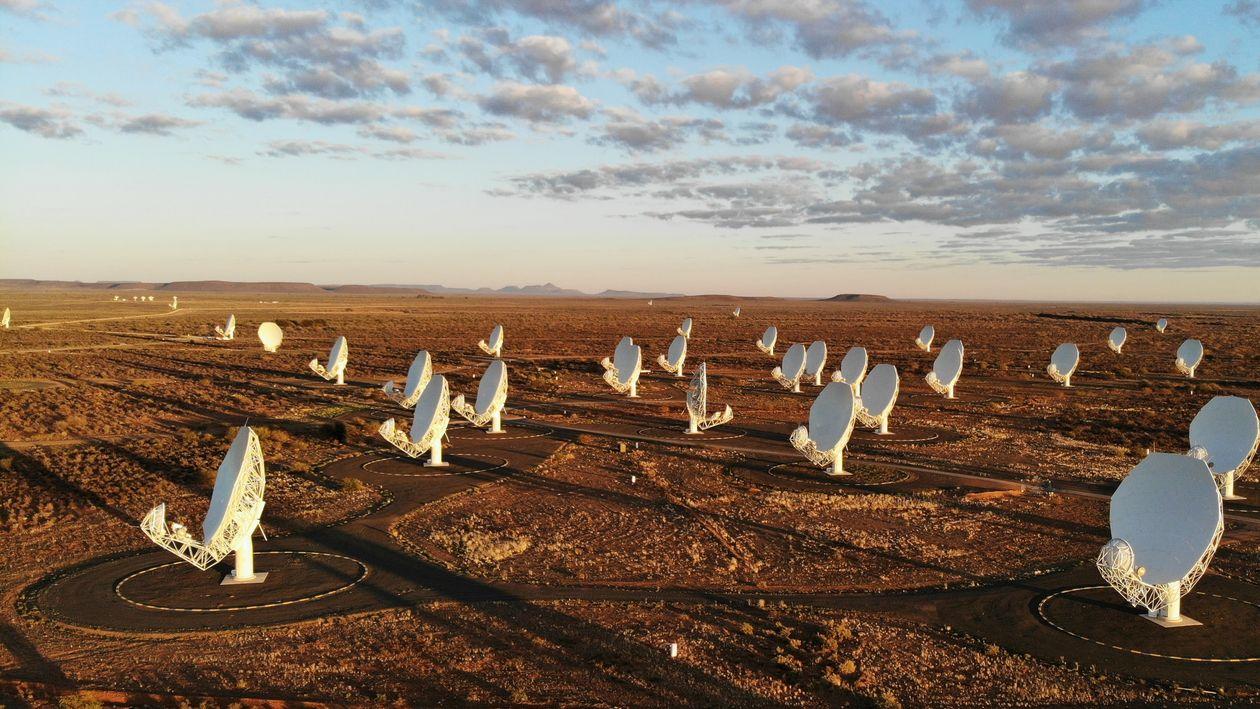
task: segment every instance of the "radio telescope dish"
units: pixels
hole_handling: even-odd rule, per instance
[[[236,325],[236,320],[234,314],[230,314],[224,327],[215,326],[215,331],[217,339],[227,341],[234,340]]]
[[[1155,327],[1159,333],[1163,333],[1166,329],[1168,325],[1168,320],[1165,318],[1161,318],[1156,322]]]
[[[282,330],[276,323],[268,321],[261,324],[258,330],[258,336],[266,352],[273,353],[277,351],[283,340],[283,334]]]
[[[702,362],[691,379],[686,398],[686,406],[689,419],[688,434],[696,434],[702,431],[728,422],[733,420],[733,412],[729,405],[725,406],[724,410],[709,414],[707,410],[707,368],[706,363]]]
[[[1107,343],[1109,348],[1113,351],[1118,354],[1122,353],[1122,348],[1127,340],[1127,330],[1123,327],[1117,326],[1109,334]]]
[[[503,361],[496,359],[489,364],[479,383],[475,406],[466,404],[464,395],[457,396],[450,404],[451,408],[468,420],[475,426],[483,427],[490,423],[489,433],[495,434],[502,433],[501,414],[505,407],[508,391],[507,369]]]
[[[814,386],[822,386],[822,372],[825,366],[827,355],[827,344],[823,341],[819,340],[812,343],[807,350],[806,357],[805,374],[814,379]]]
[[[843,451],[852,433],[857,410],[856,401],[851,387],[842,382],[830,382],[818,395],[811,407],[808,426],[797,427],[790,436],[790,442],[812,462],[821,467],[831,467],[826,472],[830,475],[848,475],[843,469]]]
[[[142,520],[140,528],[152,541],[200,569],[205,570],[218,563],[230,553],[235,553],[235,569],[222,583],[261,583],[268,575],[254,573],[252,535],[258,524],[264,507],[265,467],[259,438],[250,427],[244,426],[238,432],[230,448],[218,469],[208,511],[202,526],[203,541],[195,540],[184,525],[177,523],[166,524],[164,503],[155,506]]]
[[[899,394],[899,376],[895,366],[886,363],[878,365],[871,369],[863,384],[862,394],[857,403],[857,417],[862,424],[872,428],[878,428],[878,434],[887,435],[890,415]]]
[[[398,389],[393,380],[388,381],[383,387],[384,394],[404,408],[411,409],[422,396],[432,376],[432,368],[431,357],[427,351],[421,350],[416,355],[409,368],[406,381],[403,389]]]
[[[756,343],[758,349],[769,356],[773,357],[778,335],[777,327],[771,325],[765,331],[761,337]]]
[[[734,318],[739,318],[741,314],[741,307],[737,306],[734,310],[732,314]]]
[[[686,356],[688,340],[686,335],[681,333],[673,339],[669,347],[666,355],[658,355],[658,363],[664,370],[674,374],[680,378],[683,374],[683,367]]]
[[[652,306],[653,304],[653,300],[648,300],[647,303],[648,306]]]
[[[504,332],[502,324],[497,324],[492,330],[488,340],[482,340],[478,342],[479,348],[488,355],[500,358],[504,341]]]
[[[0,326],[4,329],[9,329],[11,320],[11,315],[10,310],[7,306],[0,315]]]
[[[678,334],[683,336],[685,338],[689,339],[691,335],[693,322],[692,318],[688,317],[683,320],[680,326],[677,330]]]
[[[178,309],[178,296],[173,296],[169,306],[170,310],[174,310]]]
[[[1180,599],[1194,587],[1205,572],[1223,534],[1222,503],[1213,477],[1204,461],[1188,456],[1166,453],[1152,453],[1130,472],[1112,495],[1110,506],[1111,541],[1102,549],[1096,563],[1104,579],[1132,605],[1146,607],[1147,617],[1164,626],[1194,624],[1180,615]]]
[[[627,393],[630,398],[637,398],[637,383],[642,370],[642,352],[640,346],[634,344],[632,338],[627,336],[620,339],[615,349],[613,359],[605,358],[600,362],[605,370],[602,378],[619,393]]]
[[[962,341],[951,338],[941,350],[934,362],[932,371],[925,378],[930,387],[938,393],[945,394],[946,398],[955,398],[955,386],[960,376],[963,367],[964,347]]]
[[[832,374],[832,382],[843,382],[848,384],[853,388],[855,396],[861,396],[861,384],[866,375],[866,371],[868,364],[868,358],[867,351],[862,347],[854,347],[849,349],[842,360],[840,368]]]
[[[1235,396],[1215,396],[1196,414],[1189,427],[1190,455],[1205,461],[1216,479],[1223,498],[1229,500],[1244,499],[1234,494],[1234,482],[1249,466],[1260,443],[1260,425],[1254,405],[1247,399]]]
[[[348,361],[348,346],[345,336],[339,336],[334,342],[329,354],[327,366],[321,365],[317,359],[312,359],[309,363],[310,369],[326,380],[336,380],[336,385],[343,385],[345,368]]]
[[[916,346],[926,352],[930,352],[932,342],[934,338],[935,332],[933,324],[924,326],[915,340]]]
[[[397,430],[394,418],[389,419],[380,426],[379,432],[382,437],[411,458],[416,458],[428,451],[431,457],[424,465],[432,467],[442,467],[449,465],[442,460],[442,441],[448,429],[451,406],[448,383],[443,375],[436,375],[429,380],[421,391],[414,411],[410,429],[407,433]]]
[[[800,382],[805,370],[806,358],[806,347],[800,343],[791,345],[784,356],[782,365],[773,369],[771,373],[772,377],[784,387],[795,393],[800,393]]]
[[[1073,343],[1063,343],[1056,348],[1051,357],[1050,363],[1046,369],[1051,378],[1067,387],[1071,386],[1071,377],[1079,365],[1080,353],[1078,346]]]
[[[1196,339],[1187,339],[1179,347],[1176,354],[1176,369],[1190,378],[1194,377],[1196,369],[1201,362],[1204,355],[1204,349],[1202,343]]]

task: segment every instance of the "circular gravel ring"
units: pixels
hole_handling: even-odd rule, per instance
[[[931,442],[941,440],[941,433],[932,431],[928,436],[912,437],[901,437],[895,427],[889,434],[878,434],[875,429],[864,429],[855,429],[854,436],[851,441],[866,444],[914,444]],[[913,430],[917,427],[907,427]],[[856,437],[861,434],[860,438]]]
[[[1199,663],[1243,663],[1260,662],[1260,656],[1236,657],[1218,657],[1190,656],[1144,650],[1117,644],[1086,635],[1070,629],[1052,619],[1048,607],[1053,605],[1055,600],[1072,594],[1103,589],[1114,594],[1114,590],[1108,585],[1074,587],[1061,590],[1047,595],[1038,602],[1036,612],[1040,619],[1052,628],[1078,639],[1115,650],[1143,656]],[[1193,590],[1187,597],[1213,598],[1249,606],[1260,612],[1260,604],[1235,597]],[[1187,629],[1166,629],[1150,623],[1151,632],[1173,634],[1186,632]],[[1130,616],[1135,627],[1145,629],[1141,624],[1149,623],[1135,613]],[[1235,626],[1227,622],[1222,622],[1214,626],[1219,632],[1226,632]]]
[[[368,568],[362,562],[344,555],[321,552],[297,551],[264,551],[255,553],[255,557],[271,555],[287,555],[330,558],[350,562],[358,567],[357,576],[352,580],[326,590],[292,598],[262,603],[215,607],[187,607],[159,605],[136,600],[127,596],[123,586],[134,580],[145,575],[174,567],[187,567],[187,563],[181,561],[162,564],[135,572],[118,581],[114,587],[114,593],[122,600],[134,606],[151,610],[170,612],[199,613],[234,612],[263,609],[308,602],[334,595],[346,591],[364,580],[368,575]],[[249,589],[248,585],[232,587],[219,587]]]
[[[747,435],[747,431],[738,428],[722,429],[732,432],[725,435],[712,435],[705,431],[695,434],[687,434],[683,428],[674,429],[661,427],[646,427],[637,430],[636,435],[676,439],[682,442],[689,442],[702,443],[710,441],[727,440],[741,438]]]
[[[848,475],[832,476],[824,474],[821,469],[806,463],[794,462],[773,464],[767,469],[767,473],[776,477],[801,482],[823,485],[828,485],[835,483],[865,487],[872,487],[893,485],[915,480],[915,474],[902,470],[895,470],[888,474],[898,476],[888,480],[881,480],[873,482],[865,482],[865,478],[886,474],[884,473],[855,472]],[[809,471],[800,477],[790,476],[776,470],[792,467],[803,469]]]
[[[545,431],[532,433],[512,433],[511,430],[526,430],[537,431],[537,429],[509,426],[504,426],[504,433],[496,434],[490,434],[479,428],[465,428],[451,429],[447,435],[453,440],[483,440],[487,441],[510,440],[517,440],[546,437],[555,433],[555,429],[546,427]],[[481,435],[458,435],[456,434],[477,431]]]
[[[361,469],[376,475],[380,475],[396,477],[412,477],[416,478],[466,475],[489,472],[507,467],[509,461],[504,457],[481,454],[465,453],[461,453],[443,457],[448,466],[442,467],[424,467],[421,459],[413,459],[401,456],[388,456],[365,462],[360,465]],[[412,464],[417,468],[417,472],[389,472],[372,469],[368,466],[388,461],[401,461]],[[454,470],[450,469],[461,465],[456,461],[462,458],[476,458],[493,463],[485,467],[462,470]]]

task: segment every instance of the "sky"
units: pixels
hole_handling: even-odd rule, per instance
[[[498,286],[552,281],[565,287],[808,297],[857,292],[919,298],[1260,302],[1260,0],[905,0],[901,2],[854,0],[477,0],[293,2],[70,2],[66,0],[0,0],[0,278],[163,281],[205,279]]]

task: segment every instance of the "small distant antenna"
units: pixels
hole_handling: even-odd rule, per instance
[[[383,391],[389,398],[399,404],[402,408],[409,409],[413,407],[421,397],[432,376],[432,370],[431,357],[427,351],[421,349],[414,358],[409,368],[404,388],[399,390],[392,379],[383,385]]]
[[[774,356],[774,351],[778,336],[778,331],[776,326],[770,326],[765,331],[761,337],[756,343],[757,348],[764,353],[772,357]]]
[[[1109,333],[1107,341],[1108,347],[1114,352],[1118,354],[1122,354],[1122,349],[1127,339],[1127,330],[1123,327],[1117,326]]]
[[[500,323],[492,329],[489,339],[478,341],[478,347],[485,353],[493,357],[501,357],[504,340],[504,331],[503,327]]]
[[[1196,369],[1202,361],[1204,354],[1204,347],[1198,339],[1186,339],[1177,350],[1175,366],[1177,370],[1190,378],[1194,378]]]
[[[428,380],[420,393],[409,432],[405,433],[396,429],[395,419],[389,419],[379,427],[379,434],[387,441],[413,459],[429,451],[430,459],[424,464],[429,467],[444,467],[448,465],[443,459],[442,441],[448,429],[451,407],[448,383],[443,375],[437,375]]]
[[[831,382],[819,393],[810,410],[808,426],[801,426],[794,430],[789,439],[792,445],[814,464],[827,469],[827,475],[848,475],[843,468],[843,451],[852,433],[857,410],[856,399],[850,386],[840,382]]]
[[[0,315],[0,328],[6,329],[10,329],[11,318],[11,314],[10,310],[7,306]]]
[[[1159,333],[1164,333],[1169,324],[1167,318],[1161,318],[1156,321],[1155,327]]]
[[[490,426],[488,434],[502,434],[501,416],[506,404],[508,389],[507,367],[502,360],[496,359],[490,363],[479,382],[475,405],[466,404],[464,395],[458,395],[449,406],[475,426],[480,427]]]
[[[734,310],[732,314],[734,318],[739,318],[741,314],[741,307],[737,306]]]
[[[657,363],[666,371],[672,373],[678,377],[683,376],[683,369],[687,351],[688,340],[687,335],[683,335],[680,328],[680,334],[673,339],[665,355],[658,355]]]
[[[822,373],[825,367],[828,353],[826,343],[821,340],[812,342],[807,350],[805,365],[805,376],[812,378],[815,386],[822,386]]]
[[[1052,353],[1051,360],[1047,368],[1047,372],[1054,381],[1061,383],[1065,387],[1071,387],[1071,378],[1078,366],[1080,358],[1080,352],[1078,346],[1073,343],[1063,343]]]
[[[230,314],[224,327],[215,326],[215,330],[217,339],[225,341],[229,341],[234,340],[236,327],[236,320],[234,314]]]
[[[860,397],[862,381],[865,377],[868,364],[868,354],[864,347],[852,347],[846,353],[841,362],[840,368],[833,373],[832,382],[843,382],[848,384],[853,388],[855,397]]]
[[[640,346],[634,344],[632,338],[625,336],[617,343],[612,360],[606,357],[600,362],[604,369],[603,378],[614,390],[620,393],[628,393],[629,398],[637,398],[637,384],[642,368],[642,352]]]
[[[806,356],[806,346],[798,342],[789,347],[783,358],[782,365],[774,368],[770,375],[785,388],[794,393],[800,393],[800,382],[805,372]]]
[[[693,321],[692,318],[688,317],[683,320],[681,325],[677,330],[678,334],[688,339],[691,338]]]
[[[878,435],[889,435],[889,421],[891,412],[899,395],[899,377],[896,367],[885,362],[872,368],[863,383],[861,396],[857,402],[857,418],[865,426],[878,429]]]
[[[934,362],[932,371],[925,378],[930,387],[935,391],[942,394],[951,399],[955,398],[955,387],[963,368],[964,347],[962,341],[955,339],[951,339],[942,348]]]
[[[178,305],[178,297],[174,295],[168,307],[172,310],[177,310],[179,306]]]
[[[1190,456],[1206,461],[1217,482],[1223,499],[1233,501],[1245,499],[1235,494],[1234,482],[1249,467],[1260,445],[1260,423],[1255,406],[1247,399],[1235,396],[1215,396],[1196,414],[1189,427]]]
[[[336,385],[344,385],[344,375],[348,359],[348,345],[345,336],[339,336],[334,342],[329,355],[327,365],[321,365],[317,359],[312,359],[308,365],[311,370],[326,380],[336,380]]]
[[[281,344],[283,339],[283,330],[274,322],[267,321],[260,324],[258,331],[258,337],[264,348],[265,352],[272,353],[276,352]]]
[[[934,338],[935,332],[934,326],[930,324],[923,327],[919,334],[915,340],[915,345],[925,352],[931,352],[931,345]]]

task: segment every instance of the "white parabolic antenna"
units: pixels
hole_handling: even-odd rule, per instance
[[[854,426],[857,408],[852,389],[846,383],[830,382],[818,395],[811,407],[808,426],[797,427],[790,436],[790,442],[812,462],[821,467],[828,467],[827,475],[846,475],[843,469],[843,450],[849,440]]]
[[[464,395],[460,395],[451,402],[451,408],[478,427],[490,426],[489,433],[502,433],[501,414],[505,406],[508,392],[507,368],[502,360],[493,360],[480,378],[475,406],[466,404]]]
[[[737,306],[734,310],[732,314],[734,318],[739,318],[741,313],[741,307]]]
[[[841,362],[840,368],[833,373],[832,382],[843,382],[848,384],[853,388],[855,396],[861,396],[861,384],[866,375],[868,363],[868,354],[864,347],[853,347],[848,350]]]
[[[261,324],[258,330],[258,336],[263,346],[265,351],[273,353],[277,351],[283,340],[283,333],[281,328],[274,322],[267,321]]]
[[[1260,438],[1260,420],[1253,404],[1245,398],[1234,396],[1215,396],[1196,414],[1189,427],[1190,455],[1205,461],[1214,475],[1223,498],[1229,500],[1243,499],[1234,494],[1234,481],[1248,468],[1256,453]]]
[[[478,342],[479,348],[488,355],[495,357],[501,357],[502,349],[504,342],[504,330],[502,324],[497,324],[492,330],[488,340],[482,340]]]
[[[1152,453],[1133,469],[1112,495],[1110,506],[1111,541],[1103,548],[1096,562],[1102,575],[1131,605],[1145,607],[1150,617],[1164,625],[1186,624],[1180,613],[1180,599],[1191,590],[1204,573],[1219,543],[1223,530],[1222,503],[1214,480],[1204,461],[1188,456],[1166,453]]]
[[[916,346],[926,352],[930,352],[932,342],[934,338],[935,332],[933,324],[924,326],[915,340]]]
[[[257,528],[264,505],[265,467],[259,438],[249,426],[243,426],[238,432],[230,448],[218,469],[208,511],[203,523],[203,540],[195,540],[184,525],[178,523],[166,524],[164,503],[157,505],[142,520],[140,528],[152,541],[200,569],[204,570],[218,563],[230,553],[235,553],[235,569],[222,583],[260,583],[268,574],[254,574],[252,535]]]
[[[9,329],[10,326],[11,316],[10,310],[7,306],[0,315],[0,327],[3,327],[5,329]]]
[[[431,357],[427,351],[421,350],[416,355],[408,370],[407,378],[404,387],[400,390],[392,379],[383,385],[383,391],[388,397],[404,408],[412,408],[421,397],[432,376],[432,368]]]
[[[1122,348],[1127,339],[1127,330],[1123,327],[1117,326],[1110,333],[1107,340],[1108,346],[1111,350],[1118,354],[1122,353]]]
[[[706,363],[702,362],[691,379],[686,398],[686,405],[689,419],[688,434],[696,434],[708,429],[728,422],[733,420],[733,411],[729,405],[725,406],[724,410],[709,414],[707,410],[707,368]]]
[[[1195,371],[1201,362],[1204,355],[1204,349],[1202,343],[1196,339],[1187,339],[1177,349],[1175,366],[1177,370],[1192,379],[1195,375]]]
[[[215,331],[217,339],[227,341],[233,340],[235,336],[236,322],[234,314],[230,314],[224,327],[216,326]]]
[[[178,296],[173,296],[169,306],[170,310],[174,310],[178,309]]]
[[[449,394],[449,386],[444,376],[438,374],[430,379],[422,390],[414,411],[410,431],[405,433],[396,429],[395,419],[391,418],[381,425],[379,432],[382,437],[410,457],[417,458],[427,451],[431,453],[429,461],[424,465],[436,467],[448,465],[442,459],[442,442],[449,424],[451,405]]]
[[[1058,346],[1052,354],[1047,370],[1048,374],[1053,380],[1062,384],[1066,387],[1071,387],[1071,378],[1078,366],[1080,358],[1080,352],[1078,346],[1073,343],[1063,343]]]
[[[640,346],[634,344],[632,338],[625,336],[618,342],[611,360],[606,357],[600,362],[605,370],[602,378],[619,393],[628,393],[629,397],[637,397],[637,384],[642,368],[642,352]]]
[[[818,340],[811,343],[807,350],[806,354],[805,375],[813,378],[815,386],[822,386],[822,373],[826,363],[827,357],[827,346],[825,341]]]
[[[345,336],[338,336],[332,346],[328,358],[327,365],[321,365],[317,359],[312,359],[309,364],[310,369],[326,380],[336,380],[337,385],[344,385],[344,374],[348,360],[348,346]]]
[[[772,377],[784,387],[795,393],[800,393],[800,380],[804,374],[806,358],[806,347],[799,342],[790,346],[784,356],[782,365],[774,368],[771,373]]]
[[[945,394],[947,398],[955,398],[954,388],[961,374],[963,365],[964,349],[963,343],[956,339],[951,339],[941,349],[934,362],[932,371],[925,378],[930,387],[936,392]]]
[[[1161,318],[1156,321],[1155,327],[1159,333],[1163,333],[1166,329],[1168,325],[1168,320],[1165,318]]]
[[[683,320],[680,326],[677,330],[678,334],[689,339],[691,336],[692,331],[693,319],[689,317]]]
[[[858,403],[857,416],[863,425],[878,429],[878,434],[885,435],[889,433],[888,426],[891,412],[899,394],[899,375],[894,365],[883,363],[871,369],[863,384],[862,393]]]
[[[765,331],[761,337],[756,343],[759,350],[770,356],[774,356],[775,345],[777,341],[778,333],[777,327],[771,325]]]
[[[688,336],[680,333],[672,340],[666,355],[658,355],[658,363],[663,369],[680,377],[683,375],[683,368],[687,352]]]

